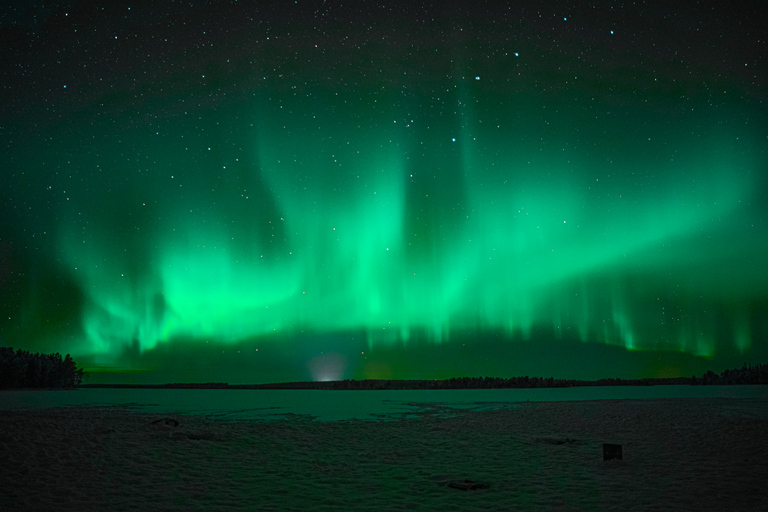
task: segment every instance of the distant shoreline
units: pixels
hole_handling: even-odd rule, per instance
[[[515,383],[506,382],[514,379],[497,379],[505,382],[495,382],[496,379],[466,378],[467,379],[428,380],[372,380],[310,381],[256,384],[200,383],[134,384],[81,384],[78,388],[117,388],[140,389],[278,389],[349,391],[384,390],[426,390],[471,389],[530,388],[555,388],[601,386],[645,386],[668,385],[692,385],[692,378],[627,380],[617,379],[602,379],[598,381],[551,381],[547,379],[534,379],[528,378],[527,382]]]
[[[202,383],[132,384],[81,384],[78,388],[134,389],[254,389],[295,390],[363,391],[384,390],[445,390],[468,389],[533,389],[585,387],[620,386],[708,385],[758,385],[768,383],[764,379],[748,378],[727,378],[713,374],[702,377],[679,378],[613,379],[601,379],[594,381],[521,377],[505,379],[501,378],[456,378],[440,380],[350,380],[311,382],[313,381],[258,384],[231,384],[218,382]]]
[[[523,376],[507,378],[491,377],[457,377],[446,379],[387,380],[381,379],[285,382],[258,384],[231,384],[224,382],[145,384],[115,383],[81,383],[79,378],[83,371],[79,369],[75,386],[44,386],[30,387],[26,386],[0,385],[0,390],[57,389],[99,388],[104,389],[249,389],[314,390],[349,391],[382,390],[445,390],[468,389],[532,389],[621,386],[638,386],[643,387],[673,385],[768,385],[768,364],[745,365],[741,368],[726,370],[719,374],[709,371],[700,377],[653,378],[633,379],[609,378],[594,380],[559,379]]]

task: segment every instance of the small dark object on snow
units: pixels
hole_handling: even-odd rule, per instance
[[[180,425],[178,421],[171,418],[162,418],[151,422],[151,424],[156,425],[163,425],[172,427],[176,427]]]
[[[186,434],[186,437],[191,440],[196,440],[213,441],[219,439],[214,433],[210,432],[201,432],[199,433],[190,433]]]
[[[544,438],[540,438],[539,440],[544,443],[556,445],[573,444],[577,442],[577,439],[565,438],[546,437]]]
[[[622,445],[617,444],[603,443],[603,460],[605,461],[613,459],[622,459]]]
[[[490,484],[468,480],[458,480],[456,481],[452,481],[448,483],[448,486],[452,488],[465,491],[472,490],[486,489],[490,488]]]

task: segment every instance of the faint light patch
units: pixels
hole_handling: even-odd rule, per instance
[[[366,379],[385,380],[392,379],[394,376],[392,369],[388,363],[379,361],[371,361],[364,367],[364,374]]]
[[[308,368],[312,377],[313,381],[322,381],[320,382],[342,380],[347,366],[347,359],[340,354],[334,353],[330,353],[317,356],[311,359],[308,363]]]
[[[683,376],[680,371],[680,369],[674,366],[667,365],[660,368],[656,371],[655,378],[678,378]]]

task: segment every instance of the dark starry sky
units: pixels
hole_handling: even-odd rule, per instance
[[[768,353],[768,235],[766,191],[766,3],[572,2],[298,2],[15,2],[0,13],[2,109],[0,113],[0,344],[35,351],[70,353],[98,379],[115,381],[224,380],[236,382],[337,378],[411,378],[525,374],[576,378],[674,376],[766,360]]]

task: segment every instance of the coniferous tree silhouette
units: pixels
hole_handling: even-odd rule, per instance
[[[7,347],[0,347],[0,389],[23,388],[35,388],[68,389],[76,388],[82,381],[84,374],[83,369],[78,369],[76,363],[68,353],[63,359],[61,354],[34,354],[20,349],[14,352],[13,348]]]

